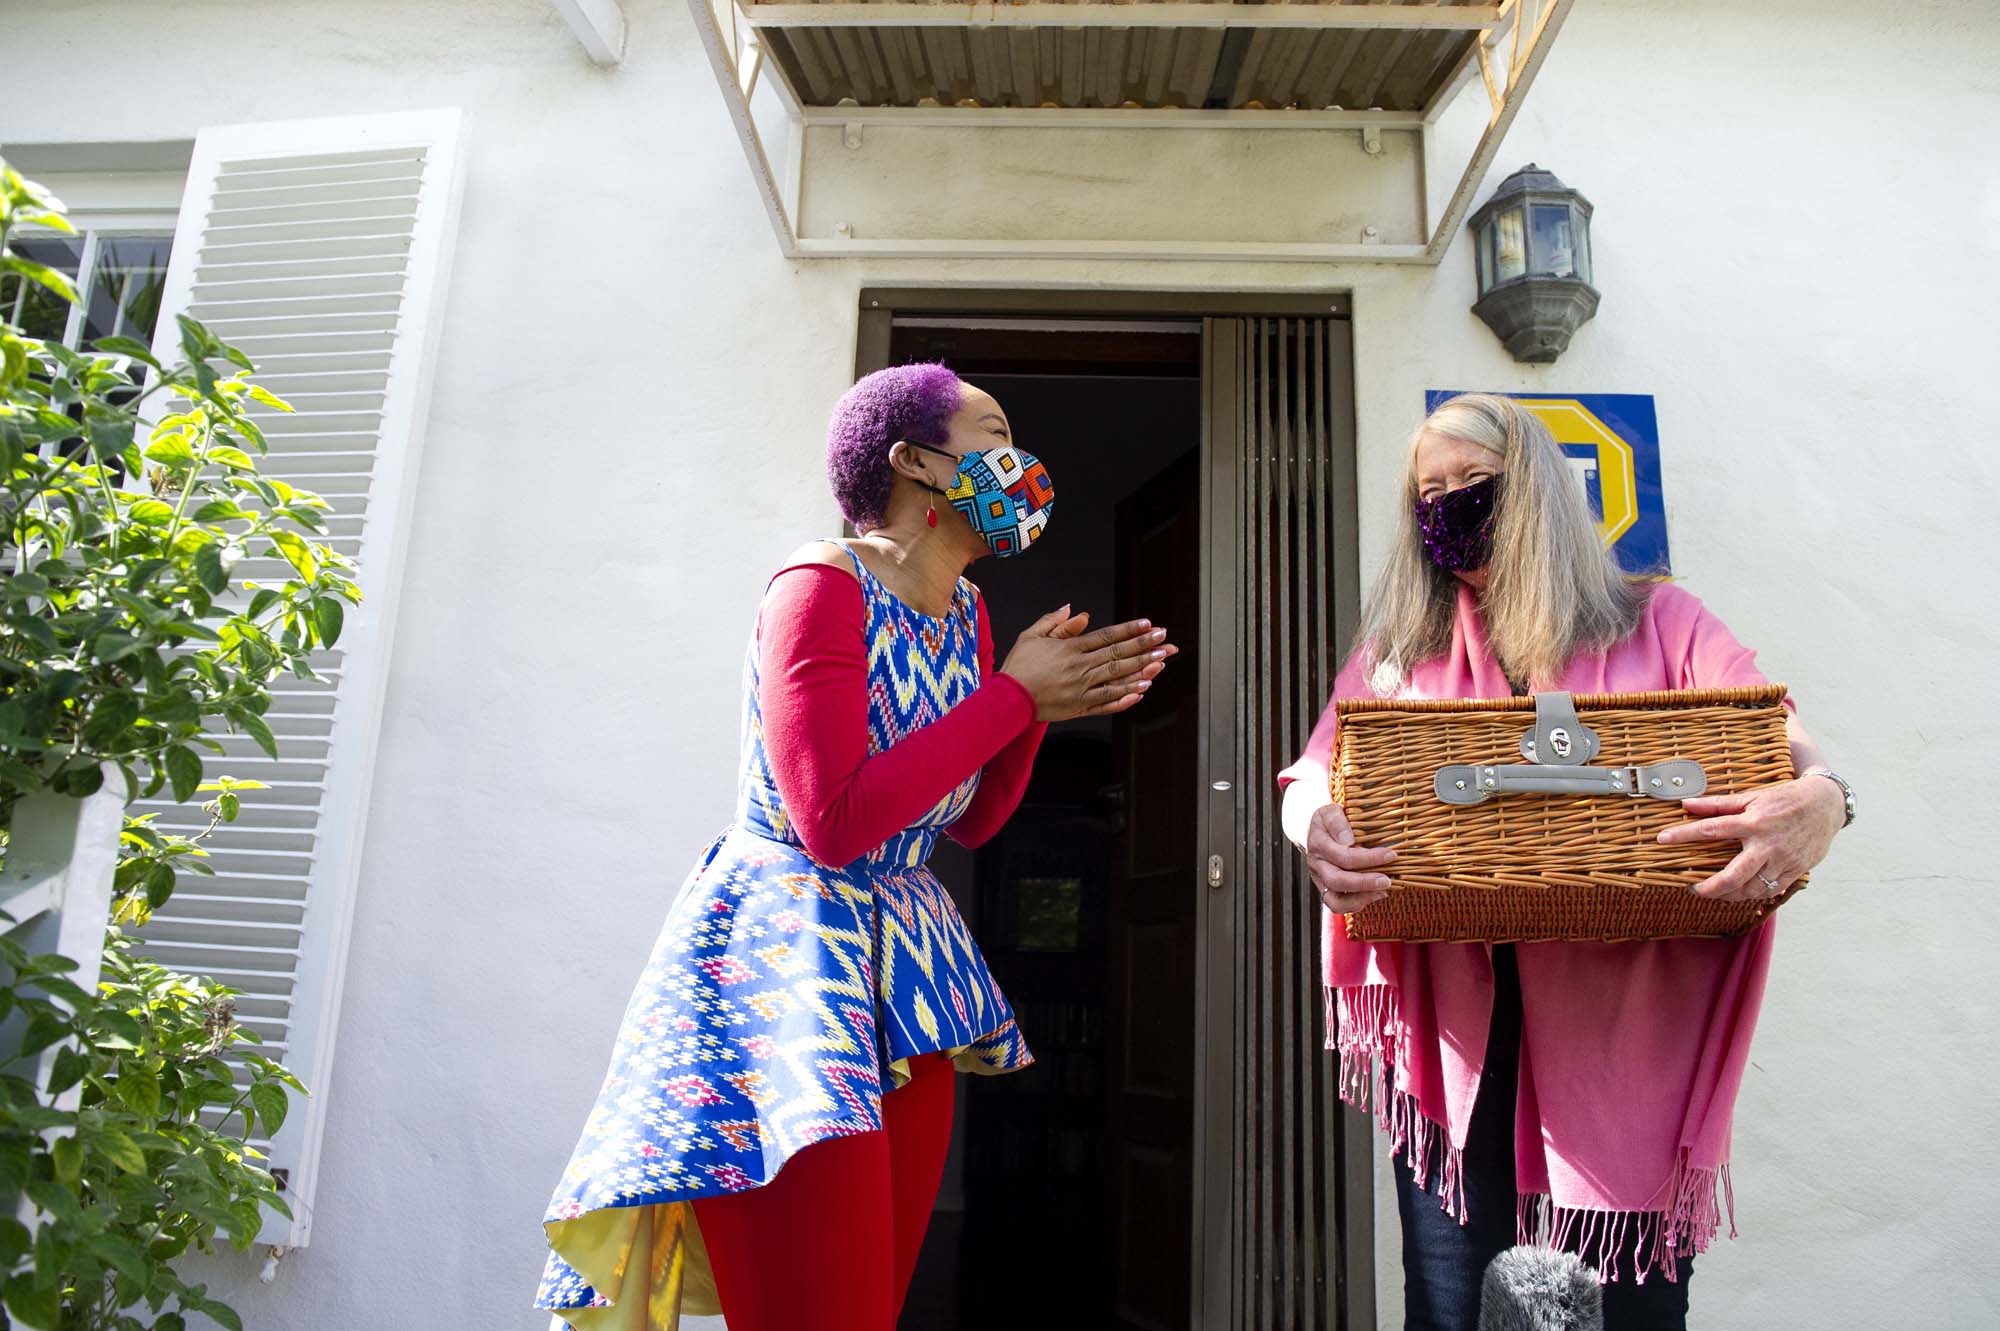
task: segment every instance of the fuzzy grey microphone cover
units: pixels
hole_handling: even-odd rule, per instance
[[[1518,1246],[1503,1252],[1491,1262],[1484,1275],[1478,1331],[1603,1331],[1602,1294],[1596,1272],[1575,1255],[1540,1247]]]

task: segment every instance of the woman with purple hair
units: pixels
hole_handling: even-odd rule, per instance
[[[892,1331],[932,1209],[951,1129],[955,1070],[993,1076],[1032,1062],[1008,1004],[927,859],[940,833],[973,847],[995,834],[1020,802],[1046,724],[1135,706],[1177,649],[1147,620],[1094,630],[1066,604],[1023,632],[996,671],[986,606],[963,572],[976,558],[1019,555],[1043,535],[1054,500],[1047,469],[1016,445],[1000,404],[941,365],[912,365],[870,374],[840,399],[828,430],[827,465],[832,491],[859,538],[803,546],[769,583],[745,661],[743,741],[735,822],[709,849],[674,905],[626,1012],[603,1088],[543,1223],[552,1249],[537,1304],[577,1331],[672,1331],[682,1312],[724,1313],[732,1331]]]

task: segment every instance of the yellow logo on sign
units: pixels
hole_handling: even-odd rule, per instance
[[[1519,399],[1521,405],[1534,413],[1551,431],[1558,445],[1590,450],[1591,457],[1568,457],[1580,473],[1594,464],[1602,506],[1600,529],[1604,545],[1609,548],[1637,522],[1639,509],[1632,448],[1588,409],[1574,399]]]

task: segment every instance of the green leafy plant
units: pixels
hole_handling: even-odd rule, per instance
[[[126,819],[114,885],[116,921],[141,924],[170,897],[181,873],[208,873],[203,842],[259,783],[210,777],[204,756],[227,753],[217,735],[245,735],[274,757],[269,684],[284,671],[312,679],[310,655],[338,641],[347,605],[360,599],[350,564],[324,542],[326,503],[258,470],[268,446],[257,417],[290,409],[249,377],[252,362],[197,321],[180,318],[173,364],[131,338],[106,338],[82,352],[0,321],[0,852],[27,795],[92,796],[116,770],[132,796],[207,799],[208,825],[190,836],[163,830],[151,815]],[[0,1272],[0,1322],[59,1331],[177,1331],[194,1312],[235,1327],[236,1313],[178,1275],[177,1260],[222,1238],[240,1249],[254,1242],[264,1206],[289,1215],[276,1183],[245,1140],[282,1125],[296,1078],[248,1048],[256,1037],[235,1022],[234,991],[148,963],[113,926],[96,983],[79,983],[71,958],[31,955],[3,932],[0,939]],[[70,280],[16,250],[20,229],[71,230],[58,202],[0,162],[0,313],[23,285],[75,304]],[[267,586],[236,580],[238,563],[273,558],[284,572]]]
[[[226,1327],[241,1327],[235,1311],[177,1273],[176,1261],[191,1250],[213,1251],[218,1232],[239,1249],[250,1246],[259,1230],[262,1207],[291,1214],[274,1182],[244,1138],[281,1127],[298,1081],[277,1063],[240,1046],[256,1039],[235,1021],[234,990],[169,971],[136,955],[129,939],[115,929],[109,936],[95,994],[67,979],[68,958],[30,955],[0,936],[0,954],[12,976],[0,990],[0,1005],[25,1017],[26,1034],[13,1062],[0,1072],[0,1195],[24,1194],[40,1212],[34,1231],[12,1216],[0,1216],[0,1262],[10,1272],[0,1290],[8,1315],[27,1326],[98,1331],[180,1331],[187,1313],[200,1312]],[[45,1086],[20,1075],[20,1063],[52,1047],[58,1050]],[[50,1102],[70,1088],[80,1088],[79,1106],[65,1113]],[[249,1074],[239,1082],[225,1052]]]
[[[326,531],[325,501],[257,470],[268,445],[252,406],[287,412],[286,404],[248,379],[251,361],[191,318],[180,318],[177,338],[186,361],[168,367],[132,338],[106,338],[89,354],[0,325],[0,554],[0,817],[21,794],[46,789],[82,797],[100,787],[107,762],[123,769],[131,789],[188,801],[204,779],[203,749],[222,754],[218,728],[245,735],[275,757],[267,683],[283,670],[311,679],[310,654],[338,640],[347,604],[360,599],[350,563],[314,536]],[[25,224],[67,229],[57,202],[0,164],[0,271],[76,299],[66,277],[9,249],[11,234]],[[273,585],[232,584],[236,563],[260,555],[279,559],[290,575]],[[154,397],[165,405],[141,447],[136,429]],[[172,887],[164,877],[144,884],[156,907]]]

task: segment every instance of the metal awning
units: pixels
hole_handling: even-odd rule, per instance
[[[950,4],[929,0],[688,0],[781,245],[788,256],[993,256],[1438,261],[1449,244],[1574,0],[1246,3],[1231,0]],[[1076,177],[1109,172],[1130,188],[1102,190],[1104,234],[978,234],[977,214],[954,215],[921,196],[898,201],[897,161],[919,155],[939,136],[958,136],[939,158],[962,170],[1019,171],[1027,158],[1098,154]],[[1168,182],[1130,179],[1134,161],[1185,173],[1200,155],[1159,154],[1149,135],[1186,131],[1320,135],[1304,141],[1289,138],[1268,173],[1223,186],[1245,194],[1241,226],[1213,208],[1188,235],[1173,234]],[[1319,171],[1326,207],[1286,233],[1255,210],[1259,188],[1296,190],[1301,171]],[[876,131],[894,132],[873,161],[861,151]],[[1450,115],[1466,128],[1453,135],[1440,129]]]

